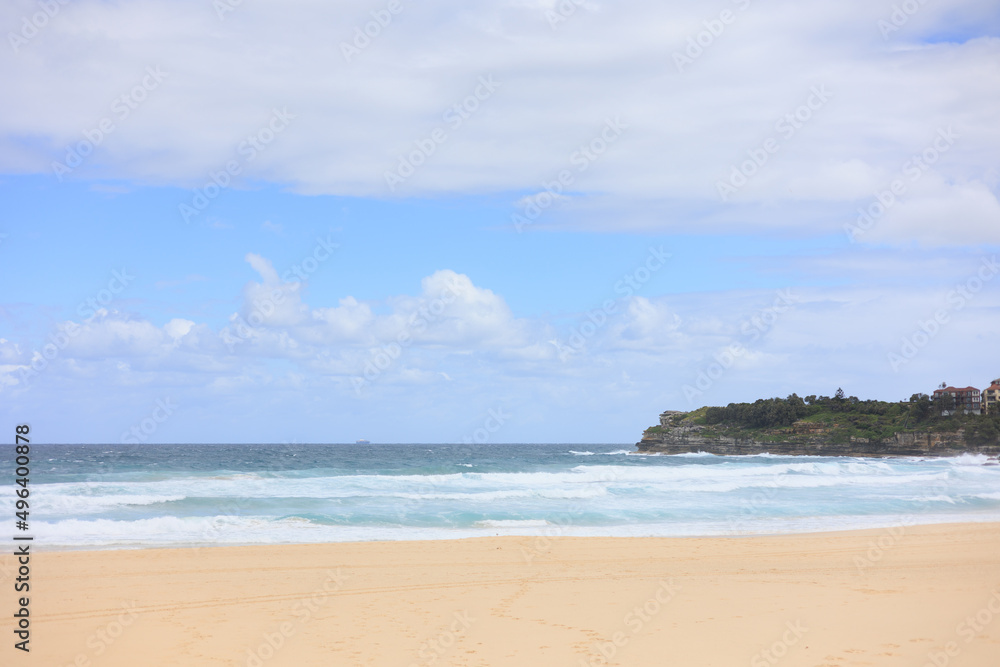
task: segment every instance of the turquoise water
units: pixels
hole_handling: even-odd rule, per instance
[[[742,457],[638,455],[619,445],[375,445],[33,445],[31,453],[31,530],[39,544],[65,548],[165,546],[452,538],[504,534],[539,535],[736,535],[810,531],[960,521],[1000,521],[1000,466],[988,466],[983,455],[929,460],[754,456]],[[13,522],[13,447],[0,447],[0,502]]]

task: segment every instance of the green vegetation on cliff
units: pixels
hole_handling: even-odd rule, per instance
[[[703,407],[692,412],[672,414],[669,418],[672,426],[698,425],[703,427],[702,434],[751,439],[762,442],[788,440],[811,433],[821,433],[832,442],[848,442],[854,437],[876,442],[886,440],[901,432],[932,432],[951,433],[964,430],[965,441],[976,446],[1000,442],[1000,415],[953,414],[954,406],[949,396],[937,402],[924,394],[914,394],[908,402],[887,402],[846,397],[840,389],[833,397],[811,395],[803,398],[793,393],[786,398],[759,399],[752,403],[731,403],[724,407]],[[646,430],[645,435],[654,436],[664,430],[664,426],[655,426]]]

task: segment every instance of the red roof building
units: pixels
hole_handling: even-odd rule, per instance
[[[981,412],[981,395],[980,390],[974,387],[957,388],[952,386],[946,386],[948,387],[936,389],[933,394],[933,398],[937,399],[946,394],[953,396],[955,401],[955,410],[961,410],[978,414]]]
[[[983,390],[982,395],[982,402],[983,412],[987,414],[995,414],[1000,412],[1000,379],[994,379],[989,387]]]

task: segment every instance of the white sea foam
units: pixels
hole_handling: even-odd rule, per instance
[[[827,460],[763,463],[628,466],[606,465],[583,465],[552,472],[518,472],[506,473],[472,472],[431,475],[350,475],[295,478],[186,478],[140,482],[105,482],[38,485],[35,490],[43,507],[63,511],[75,502],[80,513],[98,512],[117,507],[166,503],[193,498],[209,499],[234,497],[264,499],[296,498],[341,499],[373,497],[450,500],[501,500],[511,498],[597,498],[614,489],[643,488],[676,491],[724,492],[763,486],[809,488],[925,484],[949,479],[949,470],[939,467],[922,472],[908,468],[900,471],[883,462],[860,460],[835,461]],[[987,476],[996,479],[995,468],[959,466],[974,474],[984,471]]]
[[[167,473],[106,475],[93,482],[34,483],[32,491],[38,536],[51,545],[115,547],[194,544],[242,544],[462,537],[490,534],[536,534],[555,522],[566,535],[706,535],[833,530],[894,525],[905,515],[922,523],[1000,519],[1000,468],[983,465],[987,457],[967,456],[929,460],[810,457],[718,457],[702,454],[642,459],[608,458],[628,451],[569,450],[585,458],[558,457],[527,463],[522,471],[490,472],[487,462],[469,470],[444,474],[338,474],[330,470],[247,473],[220,470],[171,476]],[[0,486],[0,497],[13,498],[13,485]]]
[[[592,499],[605,495],[608,491],[602,487],[589,487],[580,489],[560,489],[556,488],[542,489],[499,490],[461,493],[434,492],[420,493],[409,493],[387,492],[383,496],[394,498],[401,498],[411,500],[444,500],[494,502],[500,500],[537,498],[542,499]]]
[[[474,526],[489,528],[521,528],[542,527],[551,525],[549,521],[543,520],[484,520],[475,522]]]
[[[388,540],[452,539],[492,535],[498,532],[505,535],[544,535],[552,523],[542,520],[484,520],[466,528],[407,526],[340,526],[322,525],[298,519],[273,520],[267,517],[223,517],[184,518],[168,517],[130,521],[92,520],[69,520],[53,523],[35,522],[35,534],[49,546],[59,548],[118,548],[164,546],[198,546],[306,543]],[[857,516],[751,517],[738,520],[654,522],[591,526],[559,523],[559,535],[620,537],[639,536],[667,537],[755,535],[817,532],[894,527],[903,521],[927,524],[956,522],[1000,522],[1000,511],[972,514],[937,513],[917,517],[888,514]]]
[[[34,509],[41,514],[52,513],[91,514],[121,508],[146,506],[183,500],[185,495],[115,494],[100,495],[84,494],[61,494],[50,491],[47,487],[56,485],[36,485],[32,494]]]
[[[981,466],[987,462],[989,458],[986,454],[978,453],[974,454],[970,453],[965,453],[955,457],[951,457],[944,459],[946,461],[954,465],[961,466]]]

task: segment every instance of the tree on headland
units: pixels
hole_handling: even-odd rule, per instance
[[[906,401],[861,400],[854,396],[845,397],[841,388],[833,397],[808,395],[804,399],[793,393],[786,398],[759,399],[751,403],[730,403],[724,407],[706,407],[693,418],[695,424],[711,427],[720,426],[731,436],[748,437],[730,429],[750,429],[751,433],[759,429],[769,430],[767,437],[788,433],[789,437],[797,437],[808,431],[812,438],[817,429],[841,440],[855,437],[877,442],[885,442],[897,433],[909,431],[964,432],[966,441],[974,447],[1000,447],[1000,414],[984,415],[955,410],[956,400],[949,394],[939,394],[933,397],[923,393],[915,393]],[[800,420],[813,425],[803,430],[796,428],[793,433],[782,432]],[[691,413],[682,413],[674,417],[674,423],[683,423]]]
[[[910,408],[910,414],[915,421],[920,422],[928,418],[931,414],[933,405],[929,396],[923,393],[915,393],[909,398]]]
[[[753,403],[731,403],[725,407],[709,407],[705,414],[706,424],[733,424],[756,428],[768,428],[789,426],[808,412],[803,400],[794,393],[785,399],[778,398],[764,399],[759,399]]]
[[[1000,442],[1000,416],[996,415],[988,415],[981,418],[973,420],[965,426],[965,434],[966,440],[971,444],[977,446]]]
[[[948,393],[941,393],[935,395],[933,399],[933,407],[938,414],[952,413],[956,408],[956,404],[955,397]]]

